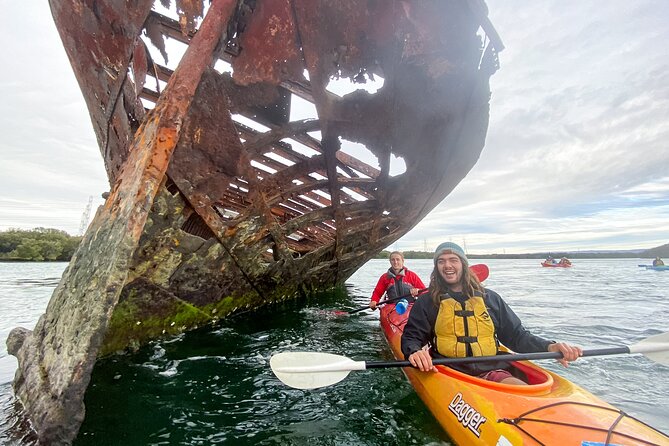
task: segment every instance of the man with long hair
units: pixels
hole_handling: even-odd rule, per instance
[[[455,243],[448,242],[440,244],[434,255],[434,266],[429,287],[429,298],[419,299],[414,305],[404,330],[401,343],[404,356],[416,367],[423,371],[437,371],[432,362],[432,357],[451,357],[492,356],[500,354],[500,343],[517,353],[543,352],[541,351],[562,352],[564,358],[559,361],[565,366],[583,354],[581,348],[564,343],[558,343],[541,338],[526,330],[518,317],[498,294],[491,290],[484,288],[476,276],[470,272],[468,260],[462,248]],[[527,384],[512,374],[513,369],[508,362],[500,361],[454,365],[455,369],[487,380],[509,384]]]

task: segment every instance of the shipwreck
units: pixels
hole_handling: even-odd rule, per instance
[[[484,145],[489,118],[490,76],[498,69],[497,52],[504,48],[489,20],[483,0],[262,0],[174,0],[49,0],[52,13],[89,111],[111,188],[34,330],[15,328],[7,341],[8,351],[19,359],[13,389],[41,444],[67,444],[74,440],[85,413],[84,396],[96,358],[144,344],[151,340],[214,322],[219,318],[343,283],[360,266],[406,233],[450,193],[475,164]],[[311,117],[291,120],[298,103],[311,107]],[[340,93],[330,85],[336,79],[348,79],[352,91]],[[390,173],[392,159],[402,159],[407,169],[401,174]],[[345,148],[355,143],[376,162]],[[356,88],[367,83],[378,85],[376,92]]]

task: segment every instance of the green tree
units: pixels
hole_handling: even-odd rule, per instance
[[[42,257],[46,260],[53,261],[57,259],[61,255],[62,251],[62,243],[58,240],[43,240],[39,242]]]
[[[0,254],[9,253],[16,249],[21,242],[22,238],[20,231],[11,229],[7,231],[0,232]]]
[[[81,241],[81,237],[72,237],[64,231],[51,228],[44,228],[40,227],[31,230],[11,229],[7,231],[0,231],[0,259],[39,261],[52,261],[56,260],[65,261],[69,261],[76,250]]]
[[[60,256],[55,260],[68,261],[71,259],[79,245],[81,243],[82,237],[68,237],[64,242],[62,246],[62,250]]]
[[[19,245],[12,253],[10,253],[12,257],[25,260],[43,261],[42,248],[40,244],[37,240],[31,239],[24,239]]]

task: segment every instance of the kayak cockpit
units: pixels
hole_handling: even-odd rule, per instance
[[[505,384],[486,380],[470,375],[463,373],[449,367],[443,366],[437,366],[438,372],[458,380],[501,392],[526,395],[541,395],[549,393],[554,383],[553,376],[545,370],[531,363],[518,361],[510,363],[524,378],[528,385],[524,386],[523,385]]]

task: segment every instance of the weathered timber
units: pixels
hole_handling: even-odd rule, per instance
[[[96,358],[210,323],[228,315],[341,284],[366,261],[410,230],[459,183],[474,165],[484,145],[489,115],[489,78],[497,68],[496,51],[503,48],[481,0],[374,1],[370,0],[214,0],[200,25],[203,0],[182,1],[177,15],[158,6],[172,2],[145,0],[50,0],[53,15],[90,113],[112,191],[94,219],[35,330],[15,329],[8,338],[8,351],[20,360],[13,387],[42,444],[68,444],[74,439],[84,415],[83,397]],[[377,92],[359,90],[340,95],[330,82],[343,77],[358,85],[377,81]],[[392,155],[403,158],[407,168],[404,174],[391,175]],[[378,161],[367,161],[348,142],[362,144]],[[173,41],[189,47],[175,67]],[[313,110],[306,120],[303,103]]]

